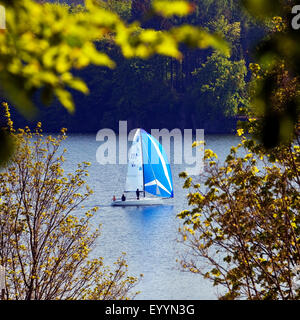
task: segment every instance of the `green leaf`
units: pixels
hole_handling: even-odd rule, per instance
[[[281,0],[242,0],[242,3],[251,14],[260,18],[273,17],[276,15],[283,13],[282,12]]]
[[[32,101],[32,91],[24,88],[24,83],[25,81],[23,77],[7,74],[9,73],[3,72],[5,73],[0,74],[0,78],[1,84],[8,99],[14,102],[15,107],[20,111],[20,113],[28,118],[33,118],[36,112],[36,109]]]
[[[6,163],[12,155],[14,151],[15,145],[14,146],[14,141],[10,135],[3,129],[0,129],[0,168],[3,164],[4,166]]]

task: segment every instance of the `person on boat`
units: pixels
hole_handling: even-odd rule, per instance
[[[117,201],[116,200],[115,194],[112,199],[113,201]]]
[[[123,194],[121,198],[122,201],[126,201],[126,198],[124,194]]]
[[[138,188],[137,188],[136,192],[137,200],[139,200],[139,194],[140,192]]]

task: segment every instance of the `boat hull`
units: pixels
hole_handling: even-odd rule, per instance
[[[146,206],[159,205],[163,205],[163,202],[161,198],[140,198],[140,200],[134,199],[129,199],[125,201],[117,200],[112,202],[111,205],[114,206]]]

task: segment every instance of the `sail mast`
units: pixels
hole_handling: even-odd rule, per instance
[[[143,179],[143,194],[145,198],[145,184],[144,169],[144,164],[143,149],[142,138],[141,129],[139,129],[139,133],[141,146],[141,153],[142,163]]]

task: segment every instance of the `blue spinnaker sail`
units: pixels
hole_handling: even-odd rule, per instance
[[[173,185],[171,171],[169,161],[165,152],[161,144],[152,136],[145,131],[146,130],[141,129],[142,146],[144,181],[144,190],[154,195],[162,197],[172,198],[174,194],[173,191]]]

